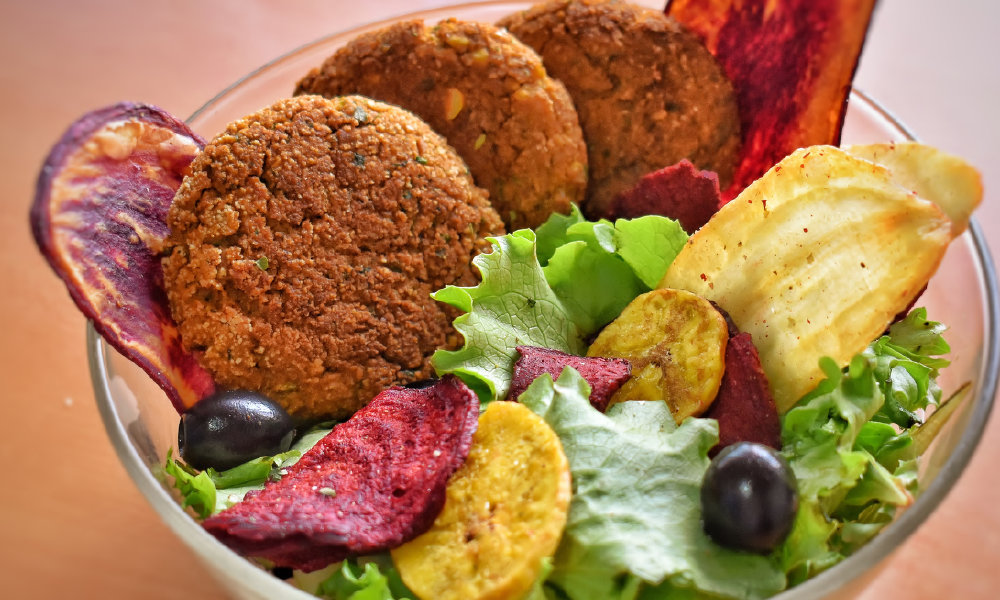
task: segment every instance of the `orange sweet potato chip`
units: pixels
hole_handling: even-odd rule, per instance
[[[736,89],[741,123],[743,146],[732,184],[723,193],[723,199],[728,201],[778,161],[798,148],[820,144],[838,145],[851,83],[862,48],[875,0],[671,0],[664,11],[698,35],[720,63]]]

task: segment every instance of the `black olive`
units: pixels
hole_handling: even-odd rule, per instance
[[[258,457],[274,455],[288,450],[295,436],[294,425],[291,418],[283,408],[267,397],[257,392],[242,390],[228,390],[213,394],[201,400],[182,414],[178,431],[178,448],[180,455],[187,464],[198,469],[212,467],[218,470],[228,469]]]
[[[759,553],[768,553],[780,545],[792,528],[798,507],[798,495],[794,473],[777,451],[765,445],[741,441],[724,449],[714,458],[703,479],[701,490],[701,500],[704,530],[715,542],[727,547]]]
[[[423,389],[431,387],[437,383],[440,380],[436,378],[428,378],[430,379],[425,379],[411,382],[404,384],[403,387],[410,389]]]

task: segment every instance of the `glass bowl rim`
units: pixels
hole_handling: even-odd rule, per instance
[[[934,480],[899,517],[860,549],[837,564],[814,577],[774,596],[773,600],[799,600],[823,598],[847,583],[856,581],[878,565],[906,540],[940,504],[951,490],[967,466],[983,434],[992,409],[1000,375],[1000,339],[997,329],[1000,318],[1000,304],[995,267],[978,219],[972,217],[968,229],[978,273],[982,278],[987,326],[983,339],[984,353],[980,366],[984,379],[969,416],[969,421],[959,440]],[[169,527],[205,560],[212,560],[215,564],[205,566],[207,570],[224,569],[237,578],[263,577],[270,581],[259,580],[265,592],[300,598],[315,598],[285,583],[228,549],[209,534],[180,507],[146,466],[131,443],[113,400],[106,367],[109,348],[88,320],[86,326],[86,340],[89,368],[96,401],[106,432],[120,460],[143,495]],[[500,4],[497,0],[487,0],[457,4],[390,17],[332,33],[297,47],[262,65],[223,89],[195,111],[186,121],[193,121],[230,94],[282,63],[340,36],[408,18],[435,18],[451,11],[472,9]],[[918,139],[903,123],[872,97],[855,88],[850,91],[850,99],[873,111],[910,140]]]

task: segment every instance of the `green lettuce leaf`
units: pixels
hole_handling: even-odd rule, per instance
[[[619,314],[630,301],[656,285],[688,237],[674,220],[654,216],[631,220],[586,222],[575,206],[569,215],[554,215],[534,232],[525,229],[490,240],[494,250],[472,260],[482,275],[481,284],[471,287],[449,286],[432,294],[435,299],[466,312],[455,320],[454,327],[466,338],[464,347],[456,351],[438,350],[432,360],[438,374],[455,373],[473,388],[484,402],[507,396],[517,345],[536,345],[579,355],[585,352],[587,339]]]
[[[165,468],[166,473],[174,478],[174,486],[181,494],[183,507],[190,506],[200,518],[205,519],[241,501],[247,492],[262,489],[268,480],[278,480],[282,475],[282,470],[296,463],[302,455],[332,430],[328,423],[312,429],[295,442],[289,451],[273,456],[259,457],[237,466],[220,472],[210,467],[201,472],[172,458],[172,449],[168,450]]]
[[[361,565],[357,559],[348,559],[342,562],[329,578],[320,583],[315,595],[332,600],[408,600],[415,597],[405,586],[387,555],[379,560],[367,560]]]
[[[547,589],[545,583],[552,572],[553,566],[551,557],[543,557],[541,564],[541,570],[536,580],[529,591],[522,600],[554,600],[556,597],[551,590]]]
[[[655,216],[645,216],[629,220],[621,218],[615,222],[617,252],[649,289],[656,289],[669,266],[688,240],[688,236],[677,221]]]
[[[291,465],[302,455],[298,450],[288,450],[290,451],[269,457],[261,457],[247,462],[227,470],[220,472],[210,467],[204,471],[212,480],[217,489],[262,485],[269,479],[275,480],[280,479],[280,473],[276,470]]]
[[[882,383],[885,403],[881,410],[874,416],[874,420],[908,428],[923,421],[919,411],[933,405],[939,405],[942,393],[936,382],[939,369],[948,365],[949,361],[940,357],[950,351],[950,347],[942,336],[945,327],[940,323],[928,320],[925,308],[916,308],[904,318],[891,326],[888,334],[879,338],[866,351],[875,362],[875,376]]]
[[[706,419],[689,419],[677,427],[665,403],[656,401],[619,403],[603,414],[589,405],[589,386],[577,372],[567,368],[555,383],[546,375],[536,380],[518,400],[545,419],[560,437],[571,468],[573,491],[567,525],[547,585],[573,600],[649,597],[654,598],[691,597],[699,593],[738,598],[764,598],[784,588],[784,575],[767,557],[728,550],[713,543],[702,530],[700,514],[700,483],[709,464],[707,452],[718,440],[717,422]]]
[[[898,509],[911,503],[916,490],[915,444],[912,436],[923,420],[924,410],[940,402],[941,391],[936,382],[938,370],[949,362],[939,356],[950,351],[941,334],[945,327],[927,319],[925,308],[912,311],[841,370],[828,357],[819,362],[826,378],[782,418],[782,452],[798,479],[800,507],[791,535],[775,553],[792,583],[798,583],[834,565],[869,540],[893,519]]]
[[[172,448],[168,450],[165,465],[165,472],[174,479],[174,487],[179,491],[182,501],[182,508],[191,507],[200,518],[206,518],[215,512],[217,495],[215,485],[207,473],[200,472],[172,458]]]
[[[574,354],[582,354],[585,350],[584,333],[569,316],[569,310],[550,287],[535,256],[535,236],[530,230],[521,230],[501,237],[489,238],[493,246],[492,253],[478,255],[472,260],[482,275],[482,282],[474,287],[449,286],[434,293],[433,298],[467,312],[454,320],[454,326],[465,338],[465,346],[457,351],[437,350],[431,359],[438,374],[453,373],[460,377],[484,400],[503,398],[509,389],[512,368],[517,356],[516,345],[532,345],[551,348]]]

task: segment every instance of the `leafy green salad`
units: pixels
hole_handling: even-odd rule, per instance
[[[602,413],[590,406],[588,382],[569,367],[556,379],[540,376],[518,400],[545,420],[559,436],[570,466],[573,490],[567,524],[559,547],[529,596],[532,600],[765,598],[801,582],[838,563],[870,539],[912,501],[917,489],[916,460],[934,434],[934,419],[927,420],[925,410],[942,402],[936,378],[950,348],[942,337],[944,328],[919,307],[897,322],[841,370],[830,358],[820,362],[826,378],[781,418],[782,454],[798,481],[799,509],[790,534],[776,550],[766,555],[731,550],[717,544],[703,531],[699,490],[710,461],[707,453],[718,441],[718,423],[710,418],[689,418],[677,426],[665,402],[625,402]],[[474,258],[482,282],[469,289],[451,286],[434,293],[434,298],[464,311],[453,323],[467,341],[459,351],[438,350],[433,359],[439,375],[456,373],[487,403],[507,396],[517,346],[533,345],[584,355],[590,339],[637,296],[655,288],[688,237],[674,220],[653,216],[617,221],[586,221],[576,209],[569,215],[554,215],[535,231],[523,230],[492,239],[493,251]],[[173,476],[186,504],[204,518],[239,501],[244,493],[274,479],[329,430],[329,425],[308,433],[288,453],[259,459],[224,472],[196,472],[168,457],[166,471]],[[312,574],[291,573],[292,582],[313,594],[334,599],[373,600],[411,598],[387,555],[348,560]]]

